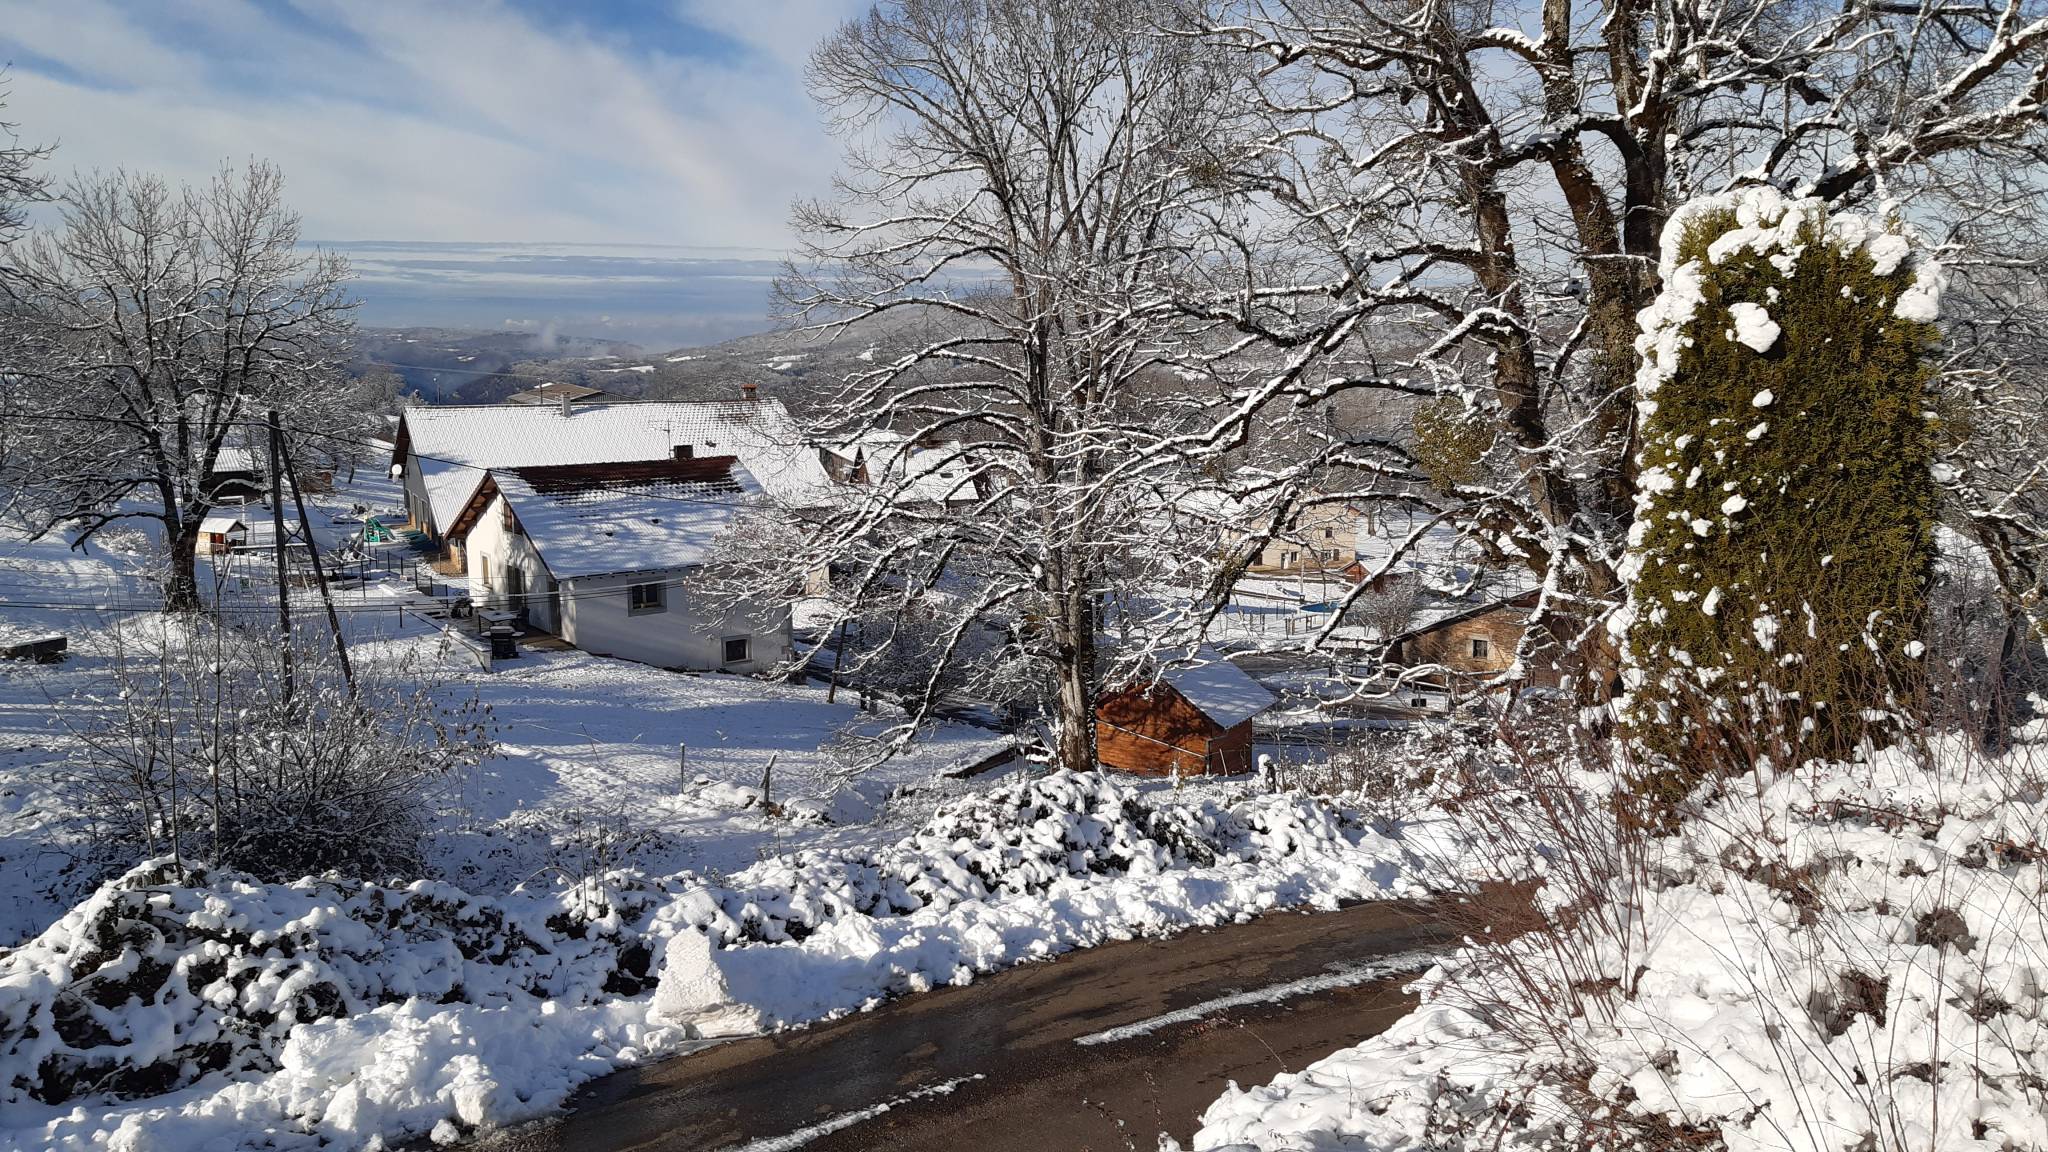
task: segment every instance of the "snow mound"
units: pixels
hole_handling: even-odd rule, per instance
[[[1619,878],[1590,902],[1609,901],[1624,931],[1554,929],[1500,948],[1463,950],[1419,981],[1423,1004],[1385,1034],[1258,1088],[1231,1088],[1206,1111],[1195,1149],[1478,1148],[1693,1146],[1731,1149],[2015,1150],[2048,1148],[2048,801],[2031,748],[1988,763],[1949,743],[1927,760],[1889,750],[1866,765],[1832,766],[1764,780],[1740,779],[1679,834],[1656,841],[1641,885]],[[1552,906],[1554,925],[1571,913]]]
[[[704,934],[684,931],[669,941],[651,1011],[655,1020],[686,1026],[698,1035],[708,1037],[749,1034],[760,1030],[761,1021],[758,1011],[737,1002],[720,964],[718,947]]]
[[[1239,920],[1273,907],[1424,894],[1459,882],[1445,862],[1466,857],[1447,820],[1374,827],[1345,805],[1226,786],[1150,792],[1098,774],[1058,773],[1009,783],[942,808],[913,836],[875,849],[803,852],[764,861],[724,880],[608,873],[564,891],[479,898],[438,883],[392,888],[316,879],[278,886],[194,868],[180,883],[169,861],[154,861],[107,885],[30,944],[0,959],[0,1146],[75,1148],[233,1144],[286,1148],[348,1147],[430,1133],[439,1141],[551,1111],[581,1081],[715,1035],[801,1024],[1103,940]]]

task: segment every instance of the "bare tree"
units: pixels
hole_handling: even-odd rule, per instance
[[[1237,174],[1273,207],[1233,268],[1219,270],[1205,309],[1274,350],[1274,365],[1211,436],[1231,437],[1263,410],[1369,392],[1403,404],[1415,396],[1454,395],[1493,432],[1478,476],[1431,491],[1429,471],[1400,437],[1328,435],[1308,466],[1341,468],[1379,483],[1351,498],[1420,501],[1470,533],[1512,546],[1542,582],[1541,600],[1527,643],[1556,659],[1583,659],[1594,690],[1613,672],[1615,645],[1600,623],[1619,598],[1615,570],[1633,514],[1635,316],[1657,293],[1663,226],[1673,208],[1694,195],[1758,180],[1846,204],[1893,199],[1959,263],[2004,266],[2039,246],[2042,95],[2048,94],[2048,15],[2021,0],[1953,5],[1744,0],[1667,4],[1636,0],[1500,8],[1429,0],[1257,0],[1226,12],[1186,11],[1184,23],[1248,54],[1272,125],[1256,161]]]
[[[0,135],[7,138],[6,146],[0,148],[0,246],[10,241],[27,223],[26,206],[48,198],[47,181],[36,171],[36,165],[51,153],[49,148],[21,144],[13,123],[0,121]],[[0,83],[0,107],[4,107],[7,89]]]
[[[958,660],[972,652],[1000,679],[1026,667],[1047,684],[1060,762],[1091,767],[1101,615],[1140,575],[1128,561],[1148,545],[1144,477],[1179,466],[1168,454],[1140,451],[1171,412],[1167,395],[1144,387],[1184,360],[1195,323],[1172,306],[1195,243],[1233,203],[1226,180],[1245,99],[1243,69],[1212,44],[1148,32],[1150,6],[1138,0],[890,0],[833,34],[811,57],[810,87],[847,144],[837,201],[799,204],[795,216],[807,242],[779,290],[792,314],[817,329],[854,325],[889,312],[922,315],[930,338],[910,353],[849,376],[815,435],[828,444],[894,432],[925,451],[810,527],[801,550],[806,566],[834,567],[850,616],[910,620],[929,638],[925,709]]]
[[[241,173],[226,169],[209,187],[174,190],[155,177],[120,172],[78,179],[62,193],[62,226],[14,245],[0,270],[11,322],[6,360],[8,431],[0,450],[9,512],[38,534],[60,527],[77,528],[79,544],[118,520],[141,518],[160,523],[165,605],[182,611],[199,605],[193,553],[200,525],[217,499],[208,482],[223,449],[246,437],[249,426],[275,407],[297,428],[317,433],[354,431],[365,417],[344,381],[353,303],[345,294],[349,266],[339,254],[299,250],[299,219],[283,203],[281,175],[274,167],[257,163]]]

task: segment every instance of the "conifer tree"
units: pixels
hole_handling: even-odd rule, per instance
[[[1909,699],[1933,562],[1937,488],[1932,469],[1937,434],[1930,358],[1942,273],[1895,227],[1759,188],[1699,201],[1676,214],[1665,236],[1664,291],[1640,318],[1643,361],[1636,383],[1643,425],[1635,519],[1622,572],[1631,598],[1613,626],[1624,633],[1625,715],[1639,750],[1684,774],[1717,765],[1838,755],[1898,724]]]

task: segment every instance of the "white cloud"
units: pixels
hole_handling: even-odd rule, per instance
[[[775,15],[769,5],[689,4],[683,14],[756,50],[744,59],[663,54],[571,27],[549,27],[487,0],[427,6],[307,0],[283,15],[231,0],[177,7],[177,18],[144,19],[98,0],[74,0],[53,18],[45,5],[0,2],[0,36],[18,46],[7,115],[29,140],[59,142],[55,171],[129,166],[187,180],[204,179],[223,161],[261,156],[281,165],[310,237],[441,240],[534,240],[783,247],[789,199],[824,188],[836,154],[803,94],[799,68],[809,43],[834,28],[847,4],[803,0]]]

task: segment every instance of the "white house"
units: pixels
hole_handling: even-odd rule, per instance
[[[416,406],[405,411],[397,428],[391,463],[401,476],[411,525],[446,543],[455,520],[490,470],[640,462],[734,455],[770,501],[786,507],[806,507],[825,502],[833,485],[815,448],[805,443],[801,429],[779,400],[747,399],[716,402],[646,402],[521,405]]]
[[[488,470],[448,523],[447,536],[464,557],[473,597],[480,605],[524,611],[530,621],[586,651],[670,668],[757,672],[790,655],[790,615],[786,603],[725,610],[706,602],[698,577],[717,537],[745,512],[766,500],[760,484],[732,455],[608,464],[539,466]]]

